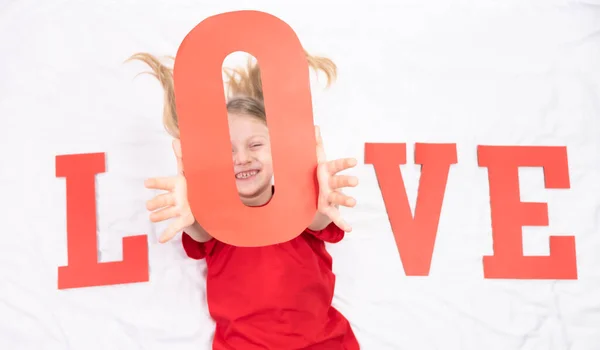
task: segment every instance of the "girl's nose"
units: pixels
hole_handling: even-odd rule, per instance
[[[234,163],[237,164],[244,164],[249,162],[250,160],[250,158],[248,154],[243,150],[242,150],[234,153]]]

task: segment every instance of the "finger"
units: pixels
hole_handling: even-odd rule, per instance
[[[335,191],[330,193],[327,199],[329,203],[333,204],[332,205],[349,207],[353,207],[356,205],[356,201],[353,197],[349,196],[346,195],[340,192]]]
[[[182,158],[181,145],[181,141],[178,139],[174,139],[172,143],[173,148],[174,152],[176,158]]]
[[[150,215],[150,220],[153,222],[158,222],[167,220],[176,217],[178,213],[178,209],[176,207],[172,206],[156,211],[152,212]]]
[[[177,164],[177,170],[179,175],[184,175],[184,171],[183,162],[182,158],[176,158]]]
[[[177,161],[177,164],[178,174],[183,174],[184,171],[182,158],[181,143],[179,139],[174,139],[172,144],[174,153]]]
[[[357,165],[357,160],[354,158],[340,158],[342,159],[338,159],[327,162],[327,168],[328,172],[332,175],[344,170],[352,168]]]
[[[320,127],[316,125],[315,126],[315,136],[317,145],[322,145],[322,137],[320,131]]]
[[[329,184],[330,188],[334,190],[337,189],[347,187],[356,187],[358,184],[358,178],[354,176],[342,175],[334,175],[336,176],[331,176],[329,179]]]
[[[334,207],[329,207],[324,210],[324,214],[330,218],[334,224],[344,231],[347,232],[351,232],[352,228],[346,221],[342,219],[341,215],[338,209]]]
[[[147,200],[146,206],[148,210],[153,211],[161,208],[175,205],[175,198],[173,194],[169,192],[170,193],[164,193],[157,196],[148,201]]]
[[[145,180],[144,184],[146,188],[151,189],[159,189],[168,191],[172,190],[175,186],[176,182],[176,178],[174,177],[155,177],[157,178],[152,178]]]
[[[183,218],[178,218],[172,222],[165,230],[160,237],[159,240],[160,243],[165,243],[172,239],[179,232],[184,228],[183,222]]]
[[[319,126],[315,126],[316,147],[317,155],[317,161],[318,163],[322,163],[326,161],[326,155],[325,153],[322,139]]]

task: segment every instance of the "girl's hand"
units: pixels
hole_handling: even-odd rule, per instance
[[[326,216],[334,222],[338,227],[346,232],[350,232],[352,230],[351,226],[342,219],[338,206],[354,207],[356,203],[355,199],[342,193],[341,189],[345,187],[354,187],[358,185],[358,178],[354,176],[340,175],[335,175],[344,170],[352,168],[357,165],[357,160],[353,158],[346,158],[327,161],[319,128],[317,125],[315,129],[317,145],[317,159],[318,163],[317,172],[317,178],[319,187],[318,204],[318,212]]]
[[[189,205],[187,195],[187,183],[183,173],[183,164],[181,154],[181,145],[179,140],[173,140],[173,148],[177,161],[178,172],[177,176],[167,177],[150,178],[145,181],[145,187],[151,189],[157,189],[167,191],[167,193],[160,194],[147,202],[147,209],[153,211],[150,215],[151,222],[158,222],[171,219],[175,219],[167,228],[163,233],[159,239],[159,243],[164,243],[170,240],[180,231],[193,224],[195,220]]]

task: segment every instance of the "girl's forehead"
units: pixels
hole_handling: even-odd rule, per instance
[[[264,122],[258,118],[253,116],[246,115],[230,114],[229,119],[230,128],[236,128],[252,130],[265,130],[266,132],[267,128]]]
[[[239,116],[233,115],[229,117],[230,121],[229,126],[231,136],[233,140],[243,141],[258,137],[269,139],[269,134],[268,129],[263,121],[255,117],[251,116]]]

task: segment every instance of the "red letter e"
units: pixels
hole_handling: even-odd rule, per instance
[[[543,167],[546,188],[570,188],[566,148],[560,147],[497,146],[478,146],[479,165],[488,168],[494,255],[483,257],[484,274],[485,278],[542,279],[577,279],[575,241],[573,236],[550,236],[550,256],[524,256],[522,244],[522,226],[548,226],[547,203],[526,203],[520,201],[518,168],[523,166],[532,167]]]

